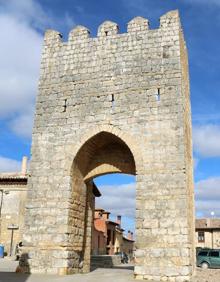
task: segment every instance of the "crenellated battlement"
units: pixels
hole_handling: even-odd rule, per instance
[[[106,21],[100,25],[98,29],[98,37],[105,37],[118,34],[119,30],[119,28],[117,24],[113,22],[110,21]]]
[[[178,10],[173,10],[160,17],[160,24],[158,30],[163,31],[170,28],[173,29],[180,28],[180,23],[179,14]],[[127,35],[131,34],[140,33],[151,31],[150,24],[149,20],[138,16],[129,21],[127,25]],[[118,24],[111,21],[104,21],[98,28],[97,34],[97,38],[105,38],[117,36],[119,37],[123,35],[119,33],[119,28]],[[75,27],[70,31],[68,39],[69,42],[83,40],[87,40],[90,36],[90,32],[88,28],[80,25]],[[45,34],[44,40],[46,45],[51,45],[62,42],[62,35],[58,31],[52,30],[47,30]]]
[[[134,32],[145,31],[149,29],[149,21],[146,19],[142,17],[136,17],[134,18],[128,23],[127,30],[128,33]]]
[[[90,37],[90,33],[89,29],[86,28],[86,27],[79,25],[77,26],[73,29],[70,31],[68,39],[69,41],[73,41],[79,38],[81,39],[85,39]]]

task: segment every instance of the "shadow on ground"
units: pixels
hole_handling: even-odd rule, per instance
[[[105,269],[121,269],[134,270],[134,267],[132,263],[122,263],[121,261],[121,257],[118,255],[92,255],[91,258],[91,262],[90,269],[92,273],[95,270],[100,268],[100,269],[104,268]]]
[[[26,282],[28,279],[29,275],[27,274],[16,273],[8,272],[0,272],[0,282]]]
[[[4,259],[0,259],[0,282],[60,282],[94,282],[101,281],[110,282],[114,281],[121,282],[127,282],[134,281],[132,273],[134,268],[131,264],[127,264],[117,265],[110,268],[97,268],[92,272],[84,274],[78,274],[63,276],[54,275],[34,274],[24,274],[19,271],[19,265],[18,261],[14,261],[10,259],[6,258]],[[20,260],[20,265],[24,266],[24,263],[26,263],[26,258],[24,258],[24,261]],[[28,271],[28,265],[26,265],[26,271]],[[24,270],[24,267],[21,268]]]
[[[120,265],[112,267],[112,269],[118,269],[133,270],[134,272],[134,266],[132,265]]]
[[[96,266],[92,266],[91,268],[91,272],[92,272],[98,269],[119,269],[124,270],[122,269],[126,270],[130,270],[134,271],[134,266],[129,264],[128,265],[124,264],[120,264],[122,265],[108,266],[102,266],[104,267]]]
[[[22,254],[20,261],[18,261],[12,260],[12,258],[8,258],[0,259],[0,282],[25,282],[29,279],[27,278],[31,275],[28,274],[30,269],[29,266],[28,261],[27,257],[28,258],[27,254]],[[21,267],[22,265],[22,269]]]

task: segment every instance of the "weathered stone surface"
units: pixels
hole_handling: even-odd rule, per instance
[[[16,252],[16,245],[21,241],[24,225],[24,221],[25,203],[27,192],[27,157],[23,157],[21,171],[14,173],[0,173],[0,243],[4,246],[4,250],[5,254],[14,256]],[[13,235],[13,239],[11,243],[12,232],[9,228],[14,227]]]
[[[172,11],[161,17],[159,29],[153,30],[148,29],[148,21],[138,17],[129,23],[128,33],[118,34],[117,23],[107,22],[100,26],[98,38],[90,38],[87,28],[79,27],[71,32],[69,41],[63,43],[58,32],[50,31],[46,33],[41,65],[41,72],[33,135],[31,171],[26,218],[26,230],[24,238],[24,253],[29,254],[28,264],[31,272],[41,272],[66,274],[89,270],[90,254],[92,210],[94,203],[91,197],[90,180],[99,175],[115,172],[129,173],[137,176],[136,211],[136,226],[137,252],[135,275],[137,279],[153,279],[164,281],[188,281],[194,272],[194,217],[192,161],[191,126],[187,54],[179,18],[178,11]]]

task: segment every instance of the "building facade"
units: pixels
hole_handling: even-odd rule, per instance
[[[94,221],[92,237],[92,255],[113,255],[116,253],[124,252],[132,258],[133,256],[134,244],[133,235],[129,230],[128,237],[124,236],[124,229],[121,228],[121,216],[117,216],[116,222],[109,219],[110,213],[102,209],[95,209],[94,216]]]
[[[27,159],[25,156],[22,161],[22,167],[20,172],[10,173],[0,173],[0,242],[4,247],[5,255],[10,255],[14,256],[15,254],[16,245],[22,240],[22,236],[24,231],[24,219],[25,207],[27,195],[27,178],[28,180],[27,171]]]
[[[196,219],[196,247],[201,248],[220,248],[220,219],[214,218],[205,218],[203,219]]]

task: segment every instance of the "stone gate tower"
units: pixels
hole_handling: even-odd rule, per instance
[[[96,176],[108,173],[119,172],[136,175],[136,257],[135,276],[140,279],[155,279],[163,281],[188,281],[194,272],[194,215],[192,165],[191,120],[187,52],[179,18],[178,11],[172,11],[160,17],[160,25],[158,29],[151,30],[147,19],[136,17],[128,23],[127,33],[120,34],[117,24],[106,20],[99,28],[97,38],[91,38],[88,28],[78,26],[71,31],[67,42],[62,42],[61,34],[52,30],[46,31],[41,66],[41,72],[33,133],[32,158],[30,171],[28,200],[26,210],[26,225],[23,254],[20,264],[23,270],[35,273],[55,273],[64,274],[89,271],[90,260],[91,226],[93,205],[92,180]]]

